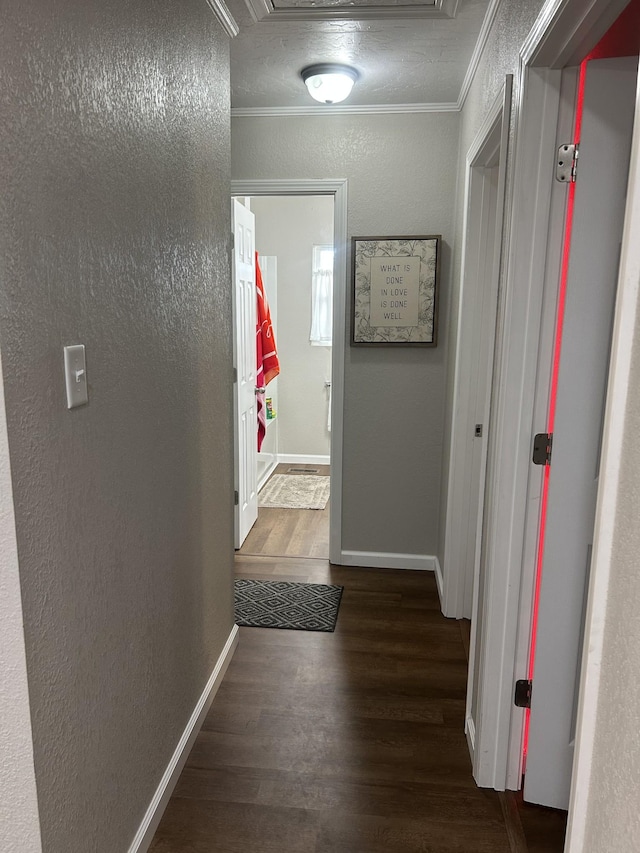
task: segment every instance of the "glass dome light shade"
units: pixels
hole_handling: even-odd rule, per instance
[[[328,63],[310,66],[302,70],[301,75],[311,96],[320,103],[329,104],[339,103],[348,97],[356,80],[359,76],[356,70],[348,66]]]

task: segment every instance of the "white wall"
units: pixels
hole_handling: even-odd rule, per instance
[[[232,629],[232,464],[229,109],[229,41],[206,2],[192,0],[131,4],[123,0],[8,1],[3,4],[0,50],[3,84],[0,97],[0,328],[36,775],[43,848],[50,853],[110,853],[127,850]],[[70,411],[66,408],[62,367],[63,345],[86,344],[90,405]]]
[[[343,492],[343,549],[370,552],[432,555],[437,550],[444,412],[445,362],[456,171],[458,115],[454,113],[408,115],[239,118],[232,119],[232,178],[348,179],[348,236],[443,235],[439,346],[435,348],[351,348],[346,330]]]
[[[640,84],[636,96],[636,121],[630,166],[630,177],[612,346],[612,360],[603,441],[596,524],[583,655],[580,703],[578,713],[574,775],[569,820],[567,849],[574,853],[599,853],[611,850],[629,853],[637,850],[640,825],[638,794],[640,787],[640,577],[637,560],[640,554],[640,440],[638,430],[640,418],[640,314],[638,300],[640,285],[640,254],[637,237],[640,220]]]
[[[19,579],[16,534],[7,440],[4,393],[0,383],[0,756],[0,849],[5,853],[41,853],[41,846],[27,677],[22,608]]]
[[[640,833],[640,812],[638,808],[640,785],[640,565],[640,441],[638,430],[640,419],[640,317],[636,314],[632,361],[620,466],[620,479],[617,490],[615,516],[607,525],[613,524],[611,568],[604,618],[604,634],[597,701],[597,724],[590,777],[580,779],[581,784],[588,785],[587,822],[582,850],[586,853],[603,853],[614,849],[618,853],[634,853]]]
[[[256,247],[260,254],[278,256],[278,324],[277,343],[281,371],[277,380],[278,398],[277,424],[269,427],[268,432],[278,429],[278,449],[281,454],[330,455],[330,434],[327,428],[328,396],[324,383],[331,378],[331,348],[312,346],[309,340],[311,316],[311,278],[313,245],[333,243],[333,197],[325,196],[299,197],[272,197],[252,197],[251,207],[256,217]]]

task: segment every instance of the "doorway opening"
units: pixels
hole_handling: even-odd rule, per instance
[[[535,677],[536,690],[531,705],[524,793],[528,801],[568,809],[574,750],[577,703],[600,465],[600,456],[623,225],[637,81],[637,57],[595,59],[582,65],[575,126],[582,129],[579,136],[580,166],[570,192],[561,283],[559,295],[547,431],[553,438],[552,457],[544,472],[543,503],[546,510],[540,529],[529,677]],[[575,187],[575,211],[570,222]],[[585,116],[579,122],[583,103]]]
[[[572,140],[578,65],[611,24],[614,10],[605,3],[595,3],[577,18],[563,10],[552,23],[541,18],[522,50],[522,62],[517,87],[515,139],[517,144],[509,175],[510,184],[505,287],[500,300],[501,323],[498,373],[500,389],[495,409],[492,442],[500,451],[492,461],[486,500],[487,535],[483,537],[487,571],[482,597],[484,612],[480,649],[482,677],[475,744],[474,776],[482,786],[516,790],[522,786],[524,718],[526,711],[514,702],[515,683],[528,675],[542,473],[532,462],[533,434],[544,428],[548,409],[559,276],[566,209],[566,187],[554,179],[554,158],[560,146]],[[570,741],[575,735],[574,681],[580,681],[580,664],[574,654],[568,709]],[[552,658],[561,657],[557,635],[546,629],[540,632],[550,644]],[[532,701],[543,700],[538,659]],[[584,599],[581,586],[571,607],[582,619]],[[602,339],[611,314],[602,314],[597,335]],[[564,627],[567,611],[556,607],[556,625]],[[602,432],[602,421],[596,416],[594,420],[598,451]],[[581,568],[590,562],[586,541]],[[561,601],[557,594],[550,595],[552,609]],[[583,489],[579,500],[592,499]],[[560,534],[564,540],[568,532],[566,524]],[[577,647],[581,647],[579,618]],[[581,212],[589,212],[591,206],[584,204]],[[611,195],[609,187],[599,198]],[[593,464],[591,474],[597,476],[597,467]],[[579,330],[574,339],[586,336]],[[574,435],[571,451],[578,444]],[[565,761],[571,777],[571,763]],[[553,790],[545,783],[545,793]]]
[[[480,646],[483,617],[483,531],[486,471],[489,452],[491,403],[494,370],[505,190],[508,134],[512,92],[512,76],[507,76],[503,87],[469,149],[466,160],[465,208],[462,286],[458,323],[454,400],[445,545],[445,568],[441,594],[444,615],[472,620],[466,626],[470,634],[467,700],[465,715],[465,732],[471,754],[475,761],[477,719],[482,681]]]
[[[478,580],[485,476],[489,443],[490,408],[493,379],[505,190],[507,147],[512,91],[512,75],[507,75],[504,85],[467,153],[465,183],[465,208],[462,283],[458,322],[453,414],[445,545],[445,572],[441,585],[442,608],[446,616],[470,619],[475,605],[473,596]]]
[[[455,462],[456,485],[460,490],[462,531],[449,530],[454,544],[460,548],[460,564],[466,569],[457,589],[449,589],[450,598],[456,593],[455,605],[460,615],[471,618],[468,681],[465,717],[465,732],[472,757],[475,761],[476,740],[475,735],[482,683],[480,647],[483,618],[483,593],[485,578],[485,552],[483,546],[484,509],[486,486],[486,474],[490,451],[492,394],[494,380],[496,333],[497,324],[508,138],[513,80],[509,75],[467,156],[467,222],[459,355],[458,388],[462,416],[456,422],[456,445],[465,449],[465,457]]]
[[[342,376],[344,371],[346,226],[346,181],[243,181],[231,183],[234,198],[240,197],[254,221],[255,251],[271,315],[281,372],[263,388],[254,384],[256,394],[262,394],[267,417],[259,451],[254,453],[256,506],[255,517],[245,528],[245,535],[235,540],[239,554],[329,559],[340,563],[341,541]],[[242,336],[236,321],[236,349]],[[240,444],[237,417],[236,432],[236,454]],[[237,473],[245,462],[236,460]],[[328,501],[328,484],[331,483],[331,497]]]
[[[294,196],[244,196],[243,203],[253,214],[255,222],[255,245],[258,261],[257,290],[270,316],[279,374],[270,380],[265,370],[264,384],[258,381],[264,414],[256,462],[258,501],[257,520],[239,549],[239,555],[329,558],[329,498],[331,435],[331,373],[334,234],[334,198],[328,195]]]

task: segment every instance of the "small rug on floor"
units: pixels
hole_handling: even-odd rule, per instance
[[[330,478],[326,476],[276,474],[270,478],[260,492],[258,498],[260,507],[272,507],[296,509],[324,509],[329,499],[330,491]]]
[[[318,584],[253,580],[235,580],[235,621],[239,626],[330,632],[334,631],[343,590],[343,586]]]

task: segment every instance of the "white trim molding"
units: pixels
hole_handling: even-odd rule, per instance
[[[627,399],[630,385],[633,352],[640,308],[640,252],[636,246],[640,219],[640,84],[636,98],[636,120],[632,145],[625,222],[620,259],[617,300],[611,350],[611,360],[600,468],[600,478],[586,618],[576,731],[576,741],[566,843],[566,853],[581,853],[588,848],[586,833],[587,815],[593,790],[592,769],[597,728],[606,619],[613,616],[607,612],[609,586],[614,567],[614,549],[621,510],[618,505],[620,482],[624,461],[623,448],[626,429],[634,429]]]
[[[207,4],[211,9],[227,34],[232,38],[238,35],[240,30],[237,23],[223,0],[206,0]]]
[[[278,464],[278,459],[276,455],[275,460],[271,462],[265,470],[261,475],[258,480],[257,486],[257,490],[259,493],[267,481],[276,469]]]
[[[434,569],[438,593],[442,610],[444,598],[444,579],[442,570],[440,562],[437,556],[434,557],[435,563]]]
[[[474,758],[474,777],[480,786],[505,790],[509,768],[509,732],[514,715],[513,689],[520,595],[523,571],[523,551],[526,529],[527,487],[531,474],[530,453],[542,316],[543,284],[539,271],[546,265],[552,184],[548,169],[549,150],[554,151],[558,112],[560,72],[534,73],[521,66],[517,94],[515,135],[505,222],[510,231],[500,309],[502,328],[498,352],[496,386],[498,390],[492,421],[490,456],[492,460],[485,510],[486,529],[483,636],[479,651],[480,695],[476,721],[476,754]]]
[[[491,303],[482,336],[487,340],[495,337],[500,251],[495,241],[500,240],[503,248],[507,243],[508,230],[504,217],[507,154],[512,94],[512,75],[507,75],[503,86],[483,121],[466,155],[460,284],[460,295],[456,320],[456,349],[454,367],[454,395],[450,450],[444,549],[446,575],[443,579],[442,611],[445,616],[454,618],[471,617],[471,591],[477,583],[481,511],[479,503],[483,499],[487,449],[486,437],[490,432],[490,402],[492,387],[493,343],[491,347],[490,362],[481,366],[487,373],[486,379],[479,383],[477,373],[479,353],[472,332],[483,313],[477,306]],[[475,421],[484,424],[484,447],[479,482],[473,486],[474,448],[470,439]],[[495,157],[498,151],[499,183],[496,194],[493,227],[489,222],[491,204],[485,183],[484,170]],[[475,553],[470,552],[469,531],[476,539]],[[477,398],[478,387],[485,391],[484,399]],[[491,258],[491,268],[486,263]]]
[[[438,0],[402,6],[387,5],[377,6],[373,5],[327,6],[318,7],[308,6],[276,7],[273,0],[244,0],[254,22],[269,21],[277,23],[281,21],[296,22],[347,21],[367,20],[437,18],[454,18],[457,12],[458,0]]]
[[[511,226],[501,307],[502,333],[499,355],[499,388],[492,441],[501,452],[491,454],[494,461],[489,488],[491,497],[486,508],[486,565],[483,638],[480,663],[482,686],[476,732],[475,780],[482,786],[499,790],[520,786],[523,722],[523,713],[513,706],[513,680],[522,676],[522,658],[530,636],[531,608],[521,608],[522,599],[530,600],[535,551],[531,528],[539,503],[534,494],[539,475],[531,470],[530,454],[540,388],[537,380],[544,382],[541,360],[548,361],[549,340],[543,322],[545,277],[539,273],[558,260],[563,231],[550,231],[550,223],[555,215],[552,192],[554,182],[549,172],[549,152],[554,150],[559,122],[560,93],[563,67],[581,59],[594,46],[625,5],[624,0],[547,0],[521,50],[515,110],[515,131],[506,220]]]
[[[591,48],[595,46],[628,4],[628,0],[548,0],[541,10],[539,15],[521,49],[521,57],[525,65],[556,69],[579,64]]]
[[[332,384],[331,420],[332,426],[331,458],[330,465],[331,486],[329,552],[331,563],[341,564],[342,530],[342,479],[343,457],[344,383],[345,360],[347,272],[347,253],[348,249],[347,226],[348,183],[346,179],[243,179],[231,181],[231,192],[233,196],[333,195],[334,199],[334,278],[332,368],[331,378]]]
[[[347,566],[369,568],[404,569],[408,570],[435,571],[438,564],[437,557],[428,555],[404,554],[400,553],[359,551],[343,550],[338,564]]]
[[[458,110],[461,110],[465,102],[475,75],[497,13],[501,0],[491,0],[484,18],[461,88],[456,105]]]
[[[192,747],[208,712],[238,643],[238,626],[234,625],[212,672],[183,732],[129,849],[128,853],[145,853],[148,849]]]
[[[277,454],[278,463],[284,464],[315,465],[330,465],[331,457],[327,455],[297,454]]]
[[[231,118],[246,117],[328,116],[349,115],[374,115],[428,113],[455,112],[459,111],[458,103],[443,102],[445,103],[415,103],[395,104],[315,106],[311,105],[296,107],[231,107]]]
[[[2,746],[2,768],[0,772],[0,786],[2,793],[0,804],[0,850],[24,853],[42,853],[42,845],[33,744],[33,733],[30,703],[17,537],[7,429],[4,384],[0,377],[0,670],[2,677],[0,684],[0,742]]]
[[[231,195],[236,196],[248,196],[317,195],[334,195],[344,190],[347,184],[347,179],[276,179],[231,179]]]
[[[563,235],[550,234],[553,178],[549,175],[549,151],[554,150],[559,121],[561,67],[577,62],[594,46],[625,5],[624,0],[547,0],[520,52],[514,140],[505,220],[511,225],[500,313],[502,320],[498,367],[499,388],[491,440],[500,453],[494,453],[486,512],[487,535],[483,641],[481,647],[482,686],[479,711],[476,717],[476,755],[474,777],[480,786],[501,790],[520,787],[523,722],[522,710],[513,707],[513,685],[521,652],[530,633],[531,614],[524,615],[519,603],[526,594],[532,572],[530,540],[531,514],[537,506],[528,499],[528,487],[535,475],[530,464],[531,439],[536,425],[536,391],[541,359],[546,359],[543,320],[544,282],[540,272],[558,256],[557,245]]]
[[[470,754],[473,755],[475,751],[476,734],[475,733],[475,725],[472,717],[467,715],[465,722],[465,727],[464,729],[467,741]]]

